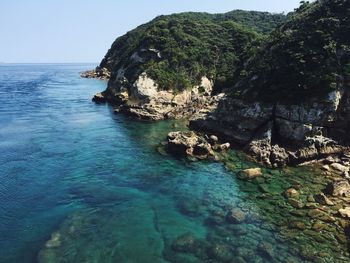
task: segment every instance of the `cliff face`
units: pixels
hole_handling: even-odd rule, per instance
[[[84,77],[109,77],[107,90],[95,96],[94,100],[99,102],[106,101],[118,106],[118,110],[140,118],[157,120],[167,118],[178,118],[200,114],[213,108],[222,95],[218,95],[230,86],[238,71],[247,56],[259,45],[266,34],[285,20],[285,16],[259,12],[234,11],[225,14],[187,13],[159,17],[148,23],[129,32],[115,41],[98,68],[94,71],[86,73]]]
[[[216,110],[204,118],[193,120],[191,124],[193,128],[215,132],[243,146],[257,159],[267,164],[276,163],[276,154],[279,155],[277,163],[286,163],[310,160],[342,151],[333,140],[347,146],[350,142],[350,103],[349,98],[350,88],[349,84],[350,42],[350,2],[346,0],[328,1],[324,0],[302,5],[296,13],[291,16],[289,21],[274,31],[272,35],[246,64],[243,70],[246,76],[237,81],[234,87],[219,104]]]
[[[159,119],[191,117],[191,128],[216,133],[242,146],[260,161],[270,165],[280,165],[319,158],[328,154],[344,151],[336,142],[346,145],[350,143],[350,0],[320,0],[313,3],[305,2],[293,13],[286,16],[255,12],[235,11],[225,14],[212,15],[200,13],[187,13],[168,16],[160,16],[149,23],[139,27],[116,40],[97,69],[85,75],[109,79],[107,90],[93,97],[96,102],[110,102],[116,106],[116,110],[142,119],[161,120]]]

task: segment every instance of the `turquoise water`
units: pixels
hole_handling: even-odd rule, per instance
[[[175,124],[170,121],[155,123],[138,122],[113,113],[113,109],[106,105],[97,105],[91,102],[92,94],[105,89],[106,82],[80,78],[78,73],[95,65],[0,65],[0,262],[8,263],[35,262],[246,262],[346,262],[348,258],[346,242],[341,243],[332,225],[316,237],[305,231],[310,230],[313,220],[301,213],[292,213],[294,209],[285,202],[282,192],[299,180],[305,189],[300,191],[305,196],[324,185],[323,178],[316,177],[313,169],[303,168],[281,171],[264,170],[264,177],[255,182],[240,181],[235,177],[236,169],[255,166],[238,153],[232,152],[229,157],[234,167],[230,172],[219,162],[191,162],[158,153],[158,146]],[[232,208],[238,208],[245,216],[245,220],[236,224],[228,224],[224,216]],[[291,220],[302,221],[306,229],[296,228],[289,224]]]

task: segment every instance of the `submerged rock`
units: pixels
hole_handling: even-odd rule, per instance
[[[257,248],[259,254],[266,258],[274,258],[274,252],[273,245],[265,241],[261,242],[260,242]]]
[[[172,246],[171,246],[173,250],[178,252],[193,253],[196,251],[197,247],[198,244],[197,244],[195,236],[191,233],[187,233],[180,236],[173,241]]]
[[[229,245],[220,243],[216,243],[210,247],[208,251],[208,255],[209,257],[220,261],[221,262],[227,262],[231,260],[233,256],[233,254],[232,250]]]
[[[236,208],[232,209],[231,209],[226,216],[227,223],[228,222],[234,224],[239,224],[244,222],[246,218],[246,214],[240,209]]]
[[[292,188],[290,188],[286,190],[285,193],[285,197],[288,198],[297,198],[299,197],[299,193],[296,189]]]
[[[256,178],[262,176],[262,172],[261,168],[249,168],[251,169],[246,169],[241,171],[239,174],[239,178],[244,179],[248,179],[248,180]]]

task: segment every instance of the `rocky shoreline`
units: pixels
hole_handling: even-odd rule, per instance
[[[319,104],[287,106],[283,105],[275,106],[244,102],[228,98],[223,94],[212,96],[213,86],[209,80],[204,77],[200,86],[175,95],[170,91],[159,91],[154,83],[145,75],[141,75],[137,81],[132,85],[126,80],[119,80],[116,86],[110,84],[107,90],[94,96],[93,100],[97,103],[111,103],[115,108],[115,113],[122,113],[139,119],[156,121],[166,119],[189,119],[189,127],[192,131],[175,131],[168,134],[166,142],[162,145],[168,153],[194,160],[210,159],[223,162],[227,168],[233,171],[240,180],[261,182],[265,176],[262,167],[279,168],[314,164],[321,168],[322,174],[327,182],[319,192],[311,196],[303,197],[300,191],[300,185],[296,184],[287,188],[283,194],[286,203],[294,209],[292,213],[301,214],[310,217],[313,223],[310,231],[316,231],[330,223],[340,234],[342,242],[347,242],[350,225],[350,185],[349,181],[350,161],[350,148],[346,146],[348,142],[346,121],[349,113],[350,105],[347,93],[331,95],[329,101]],[[225,161],[226,151],[231,148],[242,149],[255,163],[262,165],[239,170],[235,169],[235,165],[231,160]],[[290,227],[305,231],[309,231],[303,222],[293,221]],[[236,220],[236,213],[240,218],[240,212],[230,211],[226,216],[229,223]],[[340,143],[335,140],[324,135],[328,135],[340,139]],[[261,194],[261,199],[269,196],[269,192]],[[259,187],[266,188],[266,183]]]
[[[296,105],[268,104],[247,102],[229,97],[223,93],[213,95],[213,82],[206,77],[202,77],[200,84],[187,90],[177,93],[173,91],[160,90],[155,82],[145,73],[141,73],[133,84],[122,75],[117,78],[110,79],[106,90],[95,95],[92,100],[97,103],[109,103],[113,105],[116,113],[122,113],[138,119],[156,121],[167,119],[189,119],[189,129],[205,135],[198,137],[206,145],[210,139],[210,135],[219,137],[223,141],[238,149],[241,149],[257,162],[268,167],[283,167],[318,162],[330,156],[341,158],[349,154],[350,149],[347,145],[350,139],[347,135],[350,116],[350,97],[345,90],[329,94],[327,101]],[[111,76],[107,69],[98,67],[94,70],[81,73],[83,78],[92,78],[107,79]],[[189,137],[197,137],[195,133]]]

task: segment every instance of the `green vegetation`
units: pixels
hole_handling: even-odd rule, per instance
[[[324,97],[327,93],[340,87],[344,84],[344,80],[349,79],[350,73],[350,0],[321,0],[313,3],[302,2],[300,7],[290,17],[287,22],[274,31],[260,49],[249,61],[243,72],[247,77],[243,78],[233,93],[237,96],[244,95],[248,98],[254,100],[258,98],[267,101],[282,101],[292,103],[307,99]]]
[[[218,91],[233,84],[237,69],[241,69],[243,62],[256,51],[256,47],[263,41],[265,35],[270,32],[278,25],[285,21],[286,17],[281,14],[273,15],[268,13],[243,11],[237,10],[225,14],[187,13],[158,17],[149,23],[137,28],[116,40],[101,63],[101,67],[106,67],[115,74],[121,68],[125,69],[125,75],[132,83],[140,73],[144,71],[157,82],[162,89],[182,90],[197,84],[202,76],[207,76],[213,80]],[[136,61],[131,58],[136,54],[141,57],[142,61]],[[156,51],[160,51],[161,58],[156,55]]]

